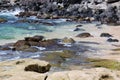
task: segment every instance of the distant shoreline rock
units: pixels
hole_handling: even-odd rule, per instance
[[[34,15],[35,16],[38,18],[47,19],[54,19],[65,18],[72,19],[74,21],[79,21],[77,22],[83,21],[90,22],[95,21],[99,21],[103,24],[118,25],[120,25],[120,14],[119,16],[120,8],[120,4],[119,6],[120,1],[118,0],[104,0],[106,1],[101,0],[95,1],[97,0],[87,0],[89,1],[81,0],[65,0],[67,1],[63,0],[64,1],[54,0],[55,1],[47,0],[44,1],[40,0],[35,0],[33,1],[29,0],[25,1],[27,0],[22,1],[24,0],[20,0],[12,3],[16,3],[13,5],[9,5],[11,6],[9,7],[14,6],[11,8],[18,7],[25,10],[25,12],[19,12],[21,13],[15,16],[22,17],[29,17]],[[0,4],[2,5],[7,4],[7,2],[3,3],[5,4]],[[2,11],[2,8],[1,9]]]

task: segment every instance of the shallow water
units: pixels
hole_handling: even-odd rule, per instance
[[[0,23],[0,45],[11,42],[14,41],[12,42],[22,39],[24,39],[24,37],[32,36],[37,35],[42,35],[46,37],[44,38],[60,38],[76,36],[79,32],[80,33],[85,31],[80,31],[76,32],[72,31],[76,28],[75,26],[81,23],[73,22],[67,22],[66,19],[38,19],[34,16],[27,18],[24,19],[27,20],[32,21],[37,20],[41,22],[53,24],[54,25],[49,25],[38,23],[21,22],[16,22],[19,20],[23,20],[23,18],[18,18],[14,15],[17,14],[17,10],[16,12],[0,12],[0,18],[3,18],[8,20],[8,22],[2,23]],[[72,58],[68,58],[67,60],[62,62],[59,67],[53,67],[52,70],[53,71],[63,70],[70,67],[70,65],[76,66],[81,65],[87,64],[86,63],[84,58],[88,56],[84,53],[89,52],[96,51],[96,49],[88,46],[82,45],[78,43],[74,43],[76,44],[64,44],[64,47],[58,47],[54,46],[49,48],[41,47],[36,47],[40,50],[37,52],[28,52],[16,51],[8,50],[4,51],[0,50],[0,61],[13,60],[24,58],[35,58],[42,59],[42,56],[43,58],[45,52],[57,51],[68,50],[75,51],[76,53]],[[54,61],[56,60],[50,62],[60,65]],[[43,60],[45,60],[44,58]]]

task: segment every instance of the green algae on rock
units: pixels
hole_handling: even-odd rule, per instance
[[[120,62],[112,60],[104,59],[98,59],[94,58],[90,58],[86,60],[91,63],[92,67],[102,67],[114,70],[120,70]]]

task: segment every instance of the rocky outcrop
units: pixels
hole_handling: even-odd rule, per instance
[[[23,17],[37,16],[37,18],[50,19],[67,18],[69,18],[75,21],[85,21],[89,22],[97,20],[98,21],[100,21],[105,24],[109,24],[116,25],[120,24],[120,18],[119,14],[120,10],[119,5],[120,1],[118,0],[78,0],[80,1],[76,0],[43,0],[45,1],[39,0],[33,0],[35,1],[29,0],[18,0],[20,1],[16,1],[17,6],[18,5],[25,10],[25,12],[21,12],[19,15],[16,16]]]
[[[39,80],[43,80],[45,79],[47,75],[45,74],[41,74],[47,72],[50,70],[50,64],[48,62],[35,59],[19,59],[21,60],[10,61],[0,62],[0,79],[3,80],[16,80],[14,79],[21,80],[37,80],[41,79]],[[37,67],[35,66],[36,64],[37,66]],[[32,65],[34,66],[29,66]],[[26,70],[27,67],[27,72]],[[38,73],[39,72],[41,73]]]
[[[120,78],[120,71],[115,71],[104,68],[96,68],[86,69],[76,70],[66,71],[52,72],[48,72],[48,74],[47,73],[43,74],[44,73],[39,73],[35,70],[38,70],[39,72],[39,68],[41,71],[41,67],[43,71],[47,72],[48,71],[45,71],[50,69],[50,64],[48,62],[34,59],[19,59],[21,60],[9,61],[0,62],[0,80],[16,80],[14,79],[21,80],[119,80]],[[30,69],[30,71],[26,71],[25,69],[26,67]]]
[[[93,68],[95,69],[90,69],[80,70],[68,71],[60,72],[56,72],[52,74],[49,75],[47,79],[48,80],[119,80],[120,78],[120,77],[117,77],[116,73],[113,71],[103,68]]]
[[[48,40],[44,39],[44,36],[36,35],[37,36],[29,37],[25,37],[25,39],[23,40],[19,40],[15,43],[13,45],[13,50],[23,51],[28,52],[35,52],[39,51],[39,49],[35,47],[42,47],[51,48],[57,46],[55,47],[60,46],[62,47],[63,45],[58,43],[58,41],[61,39],[46,39]],[[74,40],[70,38],[70,39],[63,40],[68,42],[69,40],[70,43],[74,43],[75,41]]]

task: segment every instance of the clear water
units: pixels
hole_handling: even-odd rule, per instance
[[[7,40],[14,39],[18,39],[26,37],[24,36],[29,36],[38,35],[36,34],[40,35],[46,32],[51,32],[55,30],[55,29],[63,26],[64,25],[68,25],[72,24],[68,22],[67,23],[65,19],[52,20],[48,19],[49,20],[40,19],[41,21],[55,24],[54,26],[50,26],[41,24],[27,23],[28,22],[22,23],[15,22],[20,19],[22,18],[18,18],[14,15],[18,14],[19,11],[17,10],[13,12],[4,11],[6,12],[2,11],[4,12],[0,12],[0,18],[3,18],[8,20],[8,22],[4,23],[0,23],[0,40],[7,39]],[[36,19],[37,20],[33,15],[33,17],[27,18],[28,20],[32,20]]]

